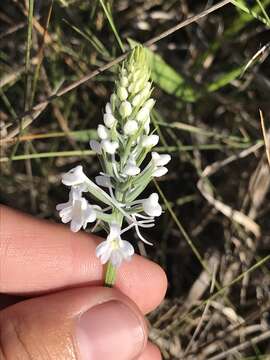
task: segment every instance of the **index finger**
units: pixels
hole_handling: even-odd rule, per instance
[[[0,206],[0,293],[27,294],[53,291],[77,286],[102,284],[104,276],[104,269],[95,255],[95,247],[100,241],[99,237],[81,232],[74,234],[65,226],[37,219],[4,206]],[[167,283],[164,271],[156,264],[142,257],[135,255],[130,263],[123,264],[118,271],[116,287],[133,300],[144,313],[151,311],[161,302],[165,294]]]

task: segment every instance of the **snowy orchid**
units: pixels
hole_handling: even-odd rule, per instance
[[[138,46],[132,52],[128,59],[120,66],[117,79],[115,83],[115,89],[105,107],[103,118],[103,124],[99,124],[97,130],[98,140],[90,140],[90,147],[96,154],[103,170],[95,178],[95,183],[86,176],[80,164],[62,176],[62,182],[70,188],[69,201],[56,206],[63,223],[69,223],[72,231],[78,232],[81,228],[85,229],[88,224],[95,222],[108,233],[107,239],[97,246],[96,253],[102,264],[108,263],[105,284],[112,285],[115,280],[115,270],[125,260],[130,260],[134,252],[133,246],[127,241],[121,238],[122,234],[131,229],[135,230],[138,238],[148,244],[152,244],[141,234],[141,229],[154,227],[156,217],[162,215],[162,210],[157,193],[152,193],[149,197],[141,199],[139,197],[153,178],[166,174],[168,170],[166,166],[172,158],[167,154],[160,154],[152,150],[159,143],[159,136],[151,132],[151,111],[156,101],[151,97],[152,87],[146,53],[144,47]],[[98,202],[100,206],[90,204],[86,197],[87,193]]]
[[[96,253],[97,257],[100,258],[101,263],[104,264],[109,260],[110,260],[113,266],[118,267],[124,259],[125,260],[129,261],[134,253],[134,249],[132,245],[127,241],[121,239],[121,229],[119,225],[113,222],[110,226],[110,232],[106,240],[102,242],[97,246]]]

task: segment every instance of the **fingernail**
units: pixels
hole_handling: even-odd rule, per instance
[[[126,304],[114,300],[95,306],[82,315],[79,320],[77,326],[77,341],[82,360],[103,360],[107,359],[114,360],[131,360],[140,354],[146,343],[146,337],[144,324],[137,314],[132,311]]]

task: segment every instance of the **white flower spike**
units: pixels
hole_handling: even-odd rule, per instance
[[[136,232],[138,239],[147,244],[152,245],[141,233],[142,229],[154,227],[156,218],[162,214],[162,210],[157,193],[153,193],[147,198],[140,200],[140,196],[152,179],[166,174],[168,170],[166,166],[172,158],[167,154],[151,153],[152,157],[149,163],[145,166],[146,157],[159,142],[159,136],[151,133],[151,113],[156,101],[152,97],[152,84],[150,80],[150,70],[148,66],[147,53],[142,46],[138,46],[132,52],[128,59],[124,61],[119,68],[114,91],[110,96],[110,100],[105,106],[105,112],[103,116],[103,124],[99,124],[97,130],[99,141],[91,139],[90,146],[97,156],[103,170],[95,178],[95,182],[91,181],[85,174],[80,164],[62,176],[62,183],[70,187],[69,200],[56,206],[61,220],[65,223],[70,223],[71,230],[75,232],[86,228],[88,224],[97,221],[96,225],[108,232],[107,239],[99,244],[96,249],[96,255],[100,260],[102,264],[108,263],[106,273],[105,284],[111,286],[115,283],[116,269],[124,261],[130,260],[134,253],[134,248],[129,242],[122,239],[121,234],[132,229]],[[100,202],[101,206],[91,205],[88,201],[88,195]]]

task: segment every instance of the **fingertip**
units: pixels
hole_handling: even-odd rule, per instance
[[[164,298],[167,290],[167,278],[163,269],[157,264],[141,256],[135,255],[130,263],[123,264],[117,278],[116,287],[126,294],[128,294],[138,305],[142,309],[144,313],[150,312],[158,306]]]

